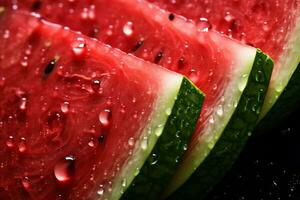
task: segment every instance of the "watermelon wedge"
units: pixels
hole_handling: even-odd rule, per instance
[[[296,0],[267,0],[180,0],[176,1],[164,0],[147,0],[155,3],[161,7],[173,12],[180,14],[194,21],[199,27],[203,27],[211,28],[238,40],[261,49],[271,57],[276,62],[270,84],[262,110],[260,120],[265,117],[261,124],[262,128],[268,123],[275,123],[274,119],[278,119],[285,115],[286,112],[290,112],[289,108],[297,106],[294,102],[299,92],[297,89],[299,82],[291,81],[291,79],[298,80],[300,79],[296,70],[300,62],[300,1]],[[278,103],[275,103],[280,96],[284,92],[284,96],[294,97],[288,99],[288,102],[286,97],[282,97]],[[267,115],[273,105],[274,109]]]
[[[196,182],[201,186],[201,190],[206,191],[230,166],[238,154],[256,123],[269,81],[272,68],[272,61],[260,51],[255,48],[237,43],[212,31],[205,29],[200,30],[193,24],[178,16],[160,9],[152,4],[139,0],[97,0],[85,1],[81,0],[65,2],[60,0],[50,1],[44,1],[37,6],[35,5],[36,1],[26,0],[21,2],[3,1],[3,5],[18,9],[32,10],[40,14],[45,19],[62,24],[95,38],[136,56],[158,64],[187,76],[206,94],[205,100],[199,121],[184,158],[179,169],[165,192],[166,197],[184,183],[194,173],[197,168],[200,172],[205,172],[207,177],[215,177],[208,179],[200,179]],[[152,182],[146,182],[142,177],[134,180],[141,186],[133,190],[128,189],[123,198],[127,199],[138,198],[142,199],[155,198],[160,193],[163,187],[167,184],[167,180]],[[218,162],[218,165],[209,165],[209,171],[205,163]],[[160,163],[156,162],[155,167],[160,168]],[[145,169],[146,173],[153,171]],[[189,191],[188,188],[181,191]]]
[[[203,95],[192,83],[182,76],[131,56],[61,26],[44,21],[34,15],[17,11],[11,12],[2,11],[0,15],[0,157],[0,199],[73,199],[118,199],[130,185],[133,179],[143,177],[147,181],[151,179],[168,179],[170,171],[179,163],[176,159],[180,158],[195,127],[200,111]],[[161,168],[171,169],[164,171],[156,171],[157,168],[150,168],[159,160]],[[153,177],[139,171],[145,168],[152,169]],[[159,154],[163,149],[164,155]]]

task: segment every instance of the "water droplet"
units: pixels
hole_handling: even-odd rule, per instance
[[[268,22],[265,21],[263,24],[262,28],[265,32],[269,32],[270,30],[270,25],[269,27]]]
[[[84,38],[77,38],[77,39],[73,44],[72,50],[74,54],[74,55],[79,56],[83,56],[85,54],[86,50],[86,44]]]
[[[92,80],[91,87],[94,92],[98,92],[100,88],[101,82],[101,81],[97,79],[93,79],[95,80]]]
[[[131,36],[133,33],[133,23],[130,21],[128,21],[123,27],[123,33],[127,36]]]
[[[188,147],[187,148],[187,144],[184,144],[183,149],[185,151],[186,151]]]
[[[135,145],[134,144],[134,138],[132,137],[130,137],[128,141],[128,145],[131,146]]]
[[[97,192],[98,195],[102,196],[104,193],[104,189],[102,188],[100,188]]]
[[[0,14],[1,14],[5,11],[5,7],[1,6],[0,7]]]
[[[172,109],[171,108],[167,108],[165,112],[168,117],[171,113]]]
[[[212,88],[212,90],[216,91],[218,87],[217,84],[214,84]]]
[[[20,142],[18,146],[19,152],[21,152],[21,153],[26,151],[26,141],[24,137],[22,137]]]
[[[236,108],[238,104],[238,101],[236,99],[233,103],[234,108]]]
[[[21,110],[25,110],[26,109],[27,99],[24,97],[23,96],[20,100],[19,107]]]
[[[88,15],[89,19],[92,19],[90,20],[95,19],[95,6],[93,5],[91,5],[89,11],[88,10]]]
[[[89,141],[88,145],[91,147],[95,147],[95,143],[92,139],[91,141]]]
[[[181,132],[180,131],[176,131],[175,136],[177,138],[179,138],[181,136]]]
[[[20,63],[22,65],[20,66],[27,67],[28,65],[28,57],[26,56],[24,56]]]
[[[109,36],[113,35],[113,25],[109,25],[108,28],[108,30],[106,32],[107,35]]]
[[[99,115],[99,119],[100,123],[105,127],[108,127],[110,125],[110,121],[112,117],[112,113],[111,110],[107,109],[103,110],[102,113],[101,111]]]
[[[208,76],[211,77],[212,77],[214,73],[212,69],[209,69],[209,73]]]
[[[127,181],[125,177],[122,181],[121,185],[124,189],[127,185]]]
[[[197,82],[199,78],[198,75],[197,70],[196,72],[193,68],[189,73],[189,75],[188,76],[191,81],[195,83]]]
[[[69,109],[69,102],[64,102],[62,103],[61,104],[61,111],[64,113],[68,113]]]
[[[265,81],[265,77],[262,71],[258,70],[260,71],[257,71],[256,75],[255,73],[255,80],[259,83],[263,83]]]
[[[134,176],[137,176],[139,174],[140,170],[139,168],[136,168],[135,173],[134,171]]]
[[[81,13],[81,18],[84,19],[88,19],[92,20],[95,19],[95,5],[92,5],[88,8],[83,8],[83,11]]]
[[[70,180],[73,176],[75,172],[75,157],[73,156],[66,156],[65,158],[57,163],[54,168],[54,174],[57,180],[61,182],[65,182]]]
[[[209,31],[209,28],[210,30],[212,26],[211,25],[207,18],[205,18],[201,17],[198,22],[197,25],[199,31],[201,31],[205,32]]]
[[[253,133],[249,131],[247,134],[249,136],[253,135],[251,134]]]
[[[226,22],[231,22],[235,19],[233,15],[229,12],[227,11],[224,18]]]
[[[6,78],[4,77],[0,77],[0,87],[4,86]]]
[[[158,125],[158,126],[155,130],[154,132],[157,137],[160,137],[163,131],[164,126],[162,124]]]
[[[28,177],[24,177],[22,180],[22,184],[23,186],[26,190],[29,189],[30,186],[29,179]]]
[[[209,123],[214,124],[215,120],[214,122],[214,119],[212,115],[209,120]]]
[[[135,97],[133,97],[132,102],[132,103],[136,103],[136,101],[137,101]]]
[[[10,36],[10,31],[9,30],[5,30],[3,36],[4,39],[8,39]]]
[[[9,136],[8,140],[6,141],[6,145],[9,147],[13,147],[14,145],[14,137],[13,136]]]
[[[208,148],[211,149],[213,149],[214,145],[214,143],[213,142],[209,142],[208,144]]]
[[[224,113],[222,105],[219,105],[217,108],[217,112],[216,112],[218,116],[221,116],[219,117],[223,116],[223,112]]]
[[[32,46],[30,45],[28,45],[25,51],[25,55],[29,56],[30,54],[31,56]]]
[[[281,93],[283,91],[283,87],[284,88],[282,83],[278,83],[280,84],[276,85],[275,89],[277,93]]]
[[[143,150],[147,150],[148,146],[148,137],[146,136],[144,136],[141,143],[141,147]]]
[[[242,91],[244,90],[246,86],[248,81],[248,77],[249,75],[248,74],[244,74],[241,78],[239,82],[238,83],[238,88],[240,92],[244,92]]]
[[[155,165],[158,161],[158,155],[154,153],[152,153],[150,163],[151,165]]]

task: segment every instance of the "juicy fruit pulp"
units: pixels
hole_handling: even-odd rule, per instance
[[[249,82],[251,70],[255,58],[258,54],[255,48],[241,45],[214,32],[208,31],[208,27],[197,27],[178,16],[159,9],[153,5],[139,0],[114,0],[68,1],[43,1],[38,9],[31,9],[35,1],[29,0],[20,2],[14,6],[20,9],[30,9],[41,14],[46,19],[57,22],[96,38],[122,50],[144,59],[158,64],[187,76],[206,94],[204,105],[199,122],[185,158],[183,169],[176,183],[176,187],[187,179],[205,158],[213,147],[227,125],[236,108],[245,103],[239,100]],[[260,105],[265,93],[264,87],[259,87],[261,82],[267,85],[271,66],[267,66],[266,72],[258,67],[255,76],[257,87],[253,87],[253,93],[258,94],[258,98],[251,103],[247,99],[245,107],[247,111],[250,104],[255,116],[245,129],[250,131],[260,111]],[[267,61],[263,59],[260,64],[264,66]]]
[[[173,106],[178,93],[185,93],[185,100],[189,98],[186,94],[191,94],[195,101],[200,102],[198,90],[192,89],[190,82],[185,81],[185,87],[190,89],[182,92],[180,88],[185,79],[181,76],[140,60],[92,40],[81,34],[72,32],[58,25],[51,24],[33,16],[20,12],[5,12],[0,15],[0,92],[1,96],[0,105],[0,164],[0,199],[118,199],[139,171],[163,130],[169,117],[174,112],[179,112]],[[191,103],[187,105],[195,110],[194,119],[190,119],[188,128],[193,127],[199,113],[198,103]],[[185,122],[178,117],[179,122]]]
[[[172,1],[168,0],[148,0],[172,12],[177,13],[193,20],[200,27],[206,26],[209,29],[213,29],[245,43],[261,49],[276,61],[266,99],[262,110],[261,119],[269,111],[288,83],[288,82],[296,69],[300,59],[300,2],[296,0],[225,0],[176,0]]]
[[[66,25],[74,30],[78,30],[88,35],[93,36],[105,42],[126,52],[131,53],[146,60],[148,60],[185,75],[191,79],[206,95],[204,107],[195,137],[200,133],[201,126],[202,122],[208,121],[214,108],[219,104],[225,88],[227,87],[232,74],[236,72],[235,66],[245,64],[251,66],[257,49],[239,45],[212,32],[197,32],[196,27],[178,18],[173,19],[169,14],[162,11],[145,2],[132,0],[131,1],[115,0],[111,1],[105,0],[96,0],[87,2],[83,1],[66,2],[62,1],[48,1],[43,2],[37,11],[46,19]],[[249,72],[249,70],[239,76],[240,85],[240,90],[243,90],[246,83]],[[32,5],[35,1],[28,0],[17,4],[20,8]],[[245,58],[244,60],[237,58],[238,48],[241,48],[241,53]],[[178,29],[181,25],[186,26],[186,30]],[[95,28],[100,29],[96,34],[89,34],[95,32]],[[225,108],[219,107],[219,114]],[[224,45],[220,46],[219,41],[224,41]],[[151,12],[153,12],[151,18],[149,18]],[[173,50],[178,48],[178,52]]]

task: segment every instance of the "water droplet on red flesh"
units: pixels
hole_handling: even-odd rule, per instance
[[[110,121],[112,117],[112,113],[111,110],[107,109],[106,109],[102,111],[101,111],[99,115],[99,120],[100,122],[104,127],[108,127],[110,125]]]
[[[57,163],[54,168],[54,174],[56,179],[60,182],[66,182],[68,181],[74,176],[75,172],[75,157],[73,156],[66,156],[66,157]]]
[[[84,39],[82,38],[77,38],[77,39],[73,44],[72,50],[75,56],[79,57],[83,57],[85,54],[87,49],[86,48],[86,44]]]
[[[133,23],[130,21],[128,21],[128,23],[127,21],[123,27],[123,33],[127,36],[131,36],[133,33]]]
[[[207,30],[211,29],[212,26],[211,25],[207,18],[201,17],[199,20],[199,22],[197,24],[198,29],[201,31],[209,31]]]

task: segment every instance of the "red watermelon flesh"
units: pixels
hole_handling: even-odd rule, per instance
[[[179,174],[173,176],[178,180],[172,181],[176,186],[172,185],[172,190],[178,187],[189,178],[189,177],[207,157],[228,126],[233,123],[231,118],[236,110],[250,111],[245,118],[246,125],[234,127],[234,131],[229,128],[227,132],[231,135],[237,135],[231,143],[240,142],[238,135],[242,133],[247,136],[255,124],[261,107],[261,102],[264,98],[265,88],[269,81],[269,76],[272,70],[272,64],[267,56],[255,48],[241,44],[213,31],[209,31],[205,28],[200,29],[184,18],[173,14],[142,0],[116,0],[64,1],[60,0],[50,1],[40,1],[26,0],[17,2],[6,0],[1,4],[16,9],[22,9],[34,11],[38,13],[47,20],[65,25],[73,29],[100,40],[143,59],[156,63],[187,76],[204,92],[206,96],[198,123],[184,158],[180,164]],[[252,98],[245,90],[250,87]],[[240,122],[245,119],[239,116]],[[232,151],[235,156],[237,151]]]
[[[270,56],[275,62],[272,78],[263,108],[262,115],[266,114],[284,89],[297,66],[300,61],[300,2],[297,0],[209,0],[147,0],[156,4],[162,8],[181,15],[193,20],[199,27],[210,28],[231,37],[261,49]]]
[[[38,8],[34,7],[36,0],[24,0],[24,1],[9,5],[21,9],[30,9],[40,14],[45,19],[65,25],[104,42],[136,56],[152,62],[157,63],[167,68],[185,75],[191,79],[206,95],[206,96],[197,130],[193,137],[195,140],[203,128],[202,126],[208,122],[214,109],[220,102],[231,76],[234,72],[235,65],[243,64],[242,58],[236,58],[243,56],[238,55],[238,48],[244,49],[239,53],[243,54],[243,50],[248,51],[253,53],[250,57],[255,54],[255,48],[245,47],[234,42],[213,32],[198,32],[195,26],[181,18],[177,18],[173,19],[174,15],[159,9],[152,5],[142,1],[131,0],[127,1],[123,0],[109,0],[69,1],[55,0],[41,1]]]
[[[127,160],[132,155],[136,158],[134,144],[139,141],[146,127],[160,102],[174,101],[176,93],[173,88],[180,86],[181,76],[135,58],[93,40],[81,34],[72,32],[58,25],[51,24],[33,16],[17,12],[0,16],[0,147],[0,199],[94,199],[98,189],[99,199],[104,191],[109,191],[114,179]]]

